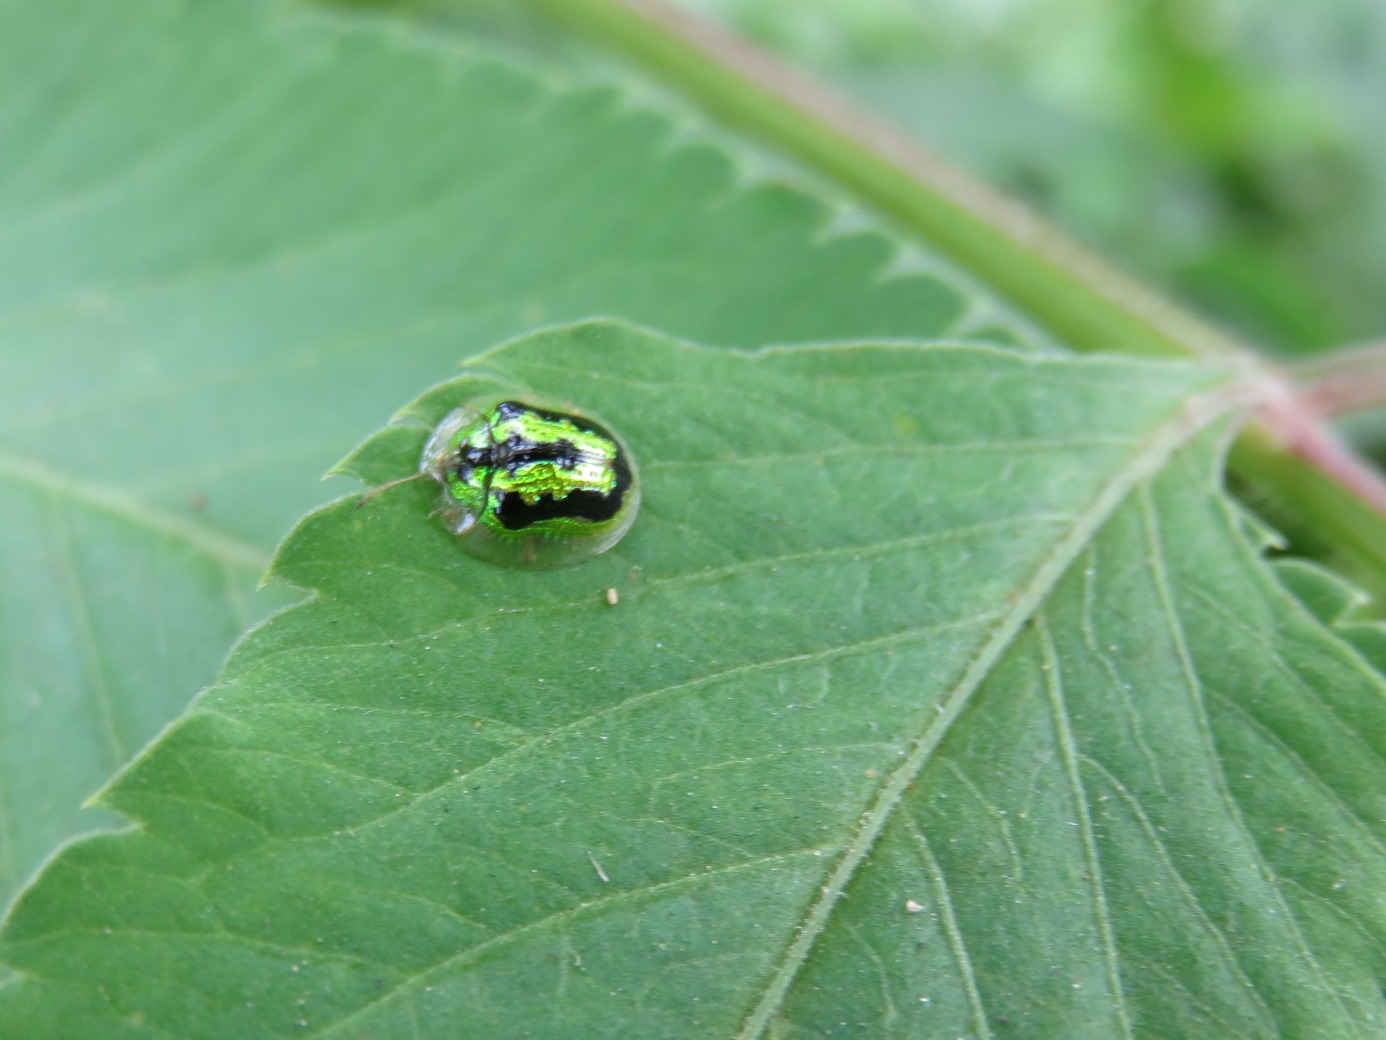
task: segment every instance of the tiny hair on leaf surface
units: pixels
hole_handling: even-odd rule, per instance
[[[1203,364],[1043,356],[969,344],[867,343],[730,352],[607,321],[553,328],[491,349],[413,403],[340,465],[364,490],[310,513],[281,545],[271,573],[310,594],[250,633],[231,654],[218,683],[99,796],[139,828],[80,840],[58,854],[17,904],[0,945],[18,980],[0,990],[0,1020],[23,1036],[818,1037],[846,1023],[860,1036],[1369,1036],[1379,1033],[1386,938],[1382,681],[1357,650],[1285,590],[1217,482],[1223,445],[1245,395],[1232,373]],[[559,571],[510,570],[468,556],[436,515],[438,486],[415,479],[358,504],[366,489],[412,473],[431,430],[459,401],[534,396],[602,417],[640,459],[644,501],[632,531],[605,555]],[[1325,610],[1344,597],[1311,572]]]

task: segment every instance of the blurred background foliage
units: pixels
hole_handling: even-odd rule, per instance
[[[1386,334],[1386,4],[1377,0],[909,0],[682,0],[826,78],[954,160],[1018,197],[1125,268],[1197,307],[1243,336],[1281,355],[1298,355]]]
[[[1386,335],[1386,3],[1377,0],[1011,0],[678,0],[682,6],[750,38],[909,130],[940,154],[1007,191],[1123,267],[1273,353],[1289,358]],[[608,63],[513,0],[355,0],[352,6],[385,6],[456,26],[572,70]]]

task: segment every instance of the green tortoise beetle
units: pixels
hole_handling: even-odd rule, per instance
[[[638,510],[640,491],[630,452],[606,426],[587,417],[509,399],[476,407],[457,408],[443,418],[425,444],[418,473],[438,481],[444,491],[441,514],[466,551],[489,562],[520,567],[558,567],[580,562],[611,548],[628,530]]]

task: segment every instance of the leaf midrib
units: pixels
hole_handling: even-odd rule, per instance
[[[990,639],[983,644],[951,690],[946,691],[934,701],[937,714],[914,741],[914,747],[883,780],[875,800],[861,817],[855,834],[794,932],[795,939],[786,949],[755,1006],[746,1017],[736,1040],[754,1040],[764,1035],[769,1023],[780,1013],[791,985],[826,929],[834,909],[907,792],[998,661],[1080,554],[1090,545],[1108,519],[1144,481],[1161,471],[1177,451],[1229,410],[1248,401],[1249,389],[1242,380],[1230,379],[1222,385],[1186,402],[1168,419],[1158,425],[1118,471],[1099,488],[1086,507],[1077,511],[1071,527],[1057,540],[1049,554],[1042,559],[998,623]]]

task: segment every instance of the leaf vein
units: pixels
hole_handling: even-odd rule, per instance
[[[310,1037],[325,1037],[342,1031],[378,1006],[398,997],[409,988],[424,985],[451,969],[480,961],[493,952],[535,934],[564,926],[577,919],[613,912],[652,898],[699,887],[714,879],[771,866],[791,863],[801,858],[812,856],[821,850],[809,848],[779,853],[740,863],[730,864],[646,886],[618,891],[600,898],[562,909],[514,928],[507,932],[450,955],[442,960],[396,981],[391,987],[337,1021],[303,1035]]]
[[[971,618],[939,625],[910,629],[873,639],[822,650],[740,665],[673,684],[640,692],[601,710],[543,732],[505,749],[464,773],[452,776],[438,786],[421,793],[411,802],[342,830],[353,833],[369,827],[375,827],[402,813],[411,811],[430,799],[452,788],[474,782],[478,776],[501,767],[535,747],[547,747],[557,740],[600,724],[611,717],[644,705],[668,695],[702,687],[735,677],[769,671],[788,666],[837,659],[934,636],[946,631],[979,623],[982,619]]]
[[[948,945],[958,969],[979,1040],[989,1040],[993,1033],[990,1027],[979,983],[957,917],[949,884],[940,864],[937,860],[927,839],[913,818],[906,817],[906,826],[931,884]]]
[[[1122,1035],[1130,1038],[1134,1036],[1119,964],[1119,951],[1111,914],[1106,897],[1106,884],[1090,809],[1090,803],[1079,769],[1080,758],[1064,694],[1060,660],[1044,615],[1041,610],[1036,616],[1036,627],[1042,654],[1047,691],[1066,778],[1073,801],[1087,874],[1087,882],[1099,931],[1111,997]]]
[[[859,831],[832,870],[820,896],[807,907],[800,930],[766,984],[762,997],[744,1021],[738,1040],[750,1040],[763,1035],[788,993],[789,987],[827,926],[835,905],[908,789],[1025,623],[1112,514],[1140,483],[1159,471],[1176,451],[1217,416],[1242,399],[1246,389],[1233,382],[1183,403],[1171,417],[1155,427],[1136,451],[1101,484],[1070,527],[1058,537],[1010,602],[1010,608],[956,680],[935,702],[938,712],[915,741],[915,747],[885,779],[871,805],[864,811]]]
[[[62,474],[40,463],[24,460],[0,450],[0,476],[91,510],[117,518],[161,536],[187,544],[213,559],[263,572],[269,565],[269,555],[258,548],[236,541],[177,515],[140,502],[104,485],[93,491],[87,483]]]
[[[1274,877],[1259,845],[1251,834],[1221,769],[1204,695],[1203,686],[1193,661],[1182,622],[1176,611],[1165,558],[1158,517],[1148,488],[1143,488],[1139,498],[1146,536],[1150,549],[1151,568],[1170,636],[1174,644],[1186,690],[1194,709],[1193,713],[1205,748],[1205,759],[1220,766],[1215,773],[1218,798],[1238,829],[1245,835],[1262,878],[1270,879]],[[1348,1013],[1341,994],[1325,976],[1304,935],[1298,918],[1271,880],[1266,887],[1267,896],[1278,905],[1296,944],[1302,961],[1317,978],[1322,992],[1329,994],[1347,1017]]]

